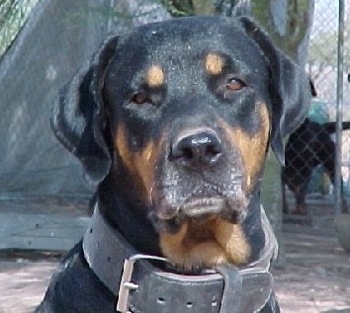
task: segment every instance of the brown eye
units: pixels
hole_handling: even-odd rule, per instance
[[[148,98],[147,94],[143,92],[138,92],[140,93],[137,93],[133,95],[131,100],[135,103],[140,105],[146,103],[148,100]]]
[[[226,88],[233,91],[238,91],[246,87],[246,84],[241,80],[237,78],[231,78],[226,85]]]

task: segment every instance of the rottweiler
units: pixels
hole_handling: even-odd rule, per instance
[[[285,213],[290,213],[287,203],[285,185],[294,193],[296,204],[293,213],[300,214],[307,214],[305,202],[306,195],[313,170],[319,165],[323,167],[333,184],[335,179],[336,149],[335,143],[330,136],[336,131],[336,122],[329,122],[322,124],[306,118],[302,124],[291,134],[287,142],[285,152],[285,165],[282,169],[281,176],[282,184],[283,208]],[[342,122],[342,130],[350,129],[350,122]],[[345,199],[342,199],[342,208],[344,212],[348,211]]]
[[[284,213],[291,213],[287,202],[286,191],[286,186],[293,192],[296,202],[294,213],[299,214],[307,214],[305,200],[308,189],[308,185],[313,171],[317,166],[322,165],[333,184],[335,179],[336,147],[334,142],[330,136],[336,132],[336,122],[329,122],[321,124],[307,117],[300,126],[294,131],[290,135],[286,144],[285,153],[285,164],[282,168],[281,175],[281,179],[283,206]],[[317,97],[317,91],[312,80],[309,78],[310,89],[312,97]],[[350,129],[350,122],[342,122],[341,126],[343,130]],[[345,199],[342,199],[342,208],[344,212],[348,211]],[[343,198],[343,188],[341,187],[341,192]]]
[[[301,69],[275,47],[264,32],[250,18],[188,17],[150,24],[135,29],[129,34],[110,38],[88,67],[78,74],[62,90],[53,110],[52,126],[56,136],[81,162],[88,182],[96,191],[96,203],[90,226],[83,239],[68,255],[54,275],[38,312],[182,312],[280,312],[273,291],[273,281],[268,269],[276,249],[276,241],[259,199],[259,186],[269,145],[283,163],[284,153],[283,137],[297,127],[306,116],[309,96],[307,77]]]

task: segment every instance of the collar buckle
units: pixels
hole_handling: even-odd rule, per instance
[[[130,292],[137,290],[139,286],[131,281],[132,276],[134,268],[135,262],[141,260],[153,260],[165,262],[169,262],[169,260],[165,258],[161,257],[141,254],[136,254],[124,260],[123,271],[120,285],[118,295],[118,301],[116,307],[116,311],[119,311],[123,313],[130,313],[129,308],[128,301]]]

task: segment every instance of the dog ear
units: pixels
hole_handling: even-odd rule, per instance
[[[311,95],[309,82],[306,74],[303,69],[274,46],[268,37],[255,22],[246,17],[241,17],[240,21],[246,33],[259,47],[269,63],[270,71],[270,90],[272,101],[272,117],[271,146],[278,160],[284,165],[284,145],[283,138],[297,128],[306,116],[309,107]]]
[[[111,166],[111,156],[107,144],[105,134],[109,131],[105,113],[106,115],[101,93],[104,83],[104,76],[110,60],[114,54],[117,46],[118,37],[114,37],[109,39],[94,59],[91,65],[81,71],[64,87],[60,91],[59,96],[55,101],[51,118],[51,126],[55,135],[64,146],[80,160],[85,171],[85,179],[90,186],[94,188],[105,178],[109,171]]]

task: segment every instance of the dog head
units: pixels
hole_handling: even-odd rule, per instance
[[[187,254],[196,255],[200,263],[212,264],[229,259],[235,263],[243,263],[249,253],[249,249],[238,226],[246,214],[249,201],[258,188],[267,151],[270,144],[279,160],[284,161],[283,137],[297,126],[306,114],[309,92],[307,77],[294,63],[274,47],[264,32],[248,18],[232,19],[213,17],[198,17],[177,19],[148,25],[136,29],[127,36],[110,38],[97,56],[92,66],[78,74],[63,90],[54,110],[52,125],[57,137],[82,162],[89,182],[96,187],[109,175],[126,182],[116,191],[143,208],[160,233],[163,253],[184,266],[192,266],[193,261]],[[233,233],[241,239],[241,252],[228,252],[222,247]],[[213,261],[207,260],[204,251],[197,247],[202,245],[220,258]],[[185,249],[179,261],[177,254],[180,249]]]

